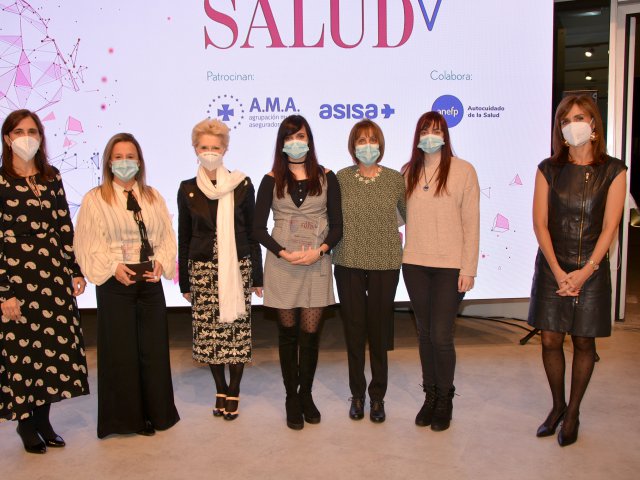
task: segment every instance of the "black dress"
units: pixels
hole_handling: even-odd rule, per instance
[[[548,209],[548,227],[554,251],[560,266],[567,273],[582,268],[590,259],[602,229],[607,196],[611,183],[627,167],[619,160],[608,156],[605,164],[581,166],[570,163],[561,163],[544,160],[538,167],[549,185]],[[600,268],[591,275],[584,284],[578,297],[561,297],[555,293],[558,286],[550,267],[542,252],[538,250],[531,294],[528,323],[538,329],[559,332],[567,332],[574,336],[595,337],[611,336],[611,290],[609,260],[607,255],[600,264]]]
[[[0,174],[0,303],[14,297],[21,303],[21,319],[14,321],[3,316],[0,322],[0,420],[15,420],[26,417],[37,406],[89,393],[84,346],[79,314],[73,292],[72,277],[83,276],[73,254],[73,228],[60,175],[56,172],[55,178],[47,182],[40,175],[32,176],[40,192],[39,198],[31,189],[26,178],[12,178]]]

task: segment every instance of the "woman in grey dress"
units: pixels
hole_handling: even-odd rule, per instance
[[[284,119],[278,131],[272,169],[263,179],[258,190],[253,237],[268,249],[264,272],[264,305],[278,310],[279,330],[279,355],[286,395],[287,425],[294,430],[302,429],[305,421],[319,424],[321,416],[313,401],[311,390],[317,364],[320,320],[325,306],[335,303],[330,259],[327,254],[342,237],[342,217],[339,188],[335,174],[318,165],[312,131],[303,116],[293,115]],[[270,209],[273,213],[274,227],[270,235],[266,229]]]

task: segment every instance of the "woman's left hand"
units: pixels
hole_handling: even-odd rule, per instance
[[[73,290],[73,295],[77,297],[78,296],[82,294],[85,290],[86,284],[84,277],[80,276],[78,277],[74,277],[72,280],[73,286],[74,292]]]
[[[251,289],[252,293],[253,293],[260,298],[264,297],[263,296],[263,287],[252,287]]]
[[[155,283],[160,282],[161,277],[163,270],[162,264],[156,260],[155,262],[154,260],[154,267],[152,272],[145,272],[143,276],[146,277],[146,282],[150,282]]]
[[[463,275],[459,275],[458,282],[458,292],[462,293],[467,292],[473,288],[474,284],[474,278],[473,276]]]
[[[565,278],[560,289],[556,293],[561,296],[578,296],[585,282],[593,273],[593,269],[590,265],[583,268],[569,272]]]
[[[303,246],[303,250],[294,252],[291,253],[296,259],[290,262],[295,265],[304,265],[308,266],[313,264],[320,259],[320,249],[310,249],[305,250]]]

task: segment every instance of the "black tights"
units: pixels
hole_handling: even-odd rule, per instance
[[[300,331],[306,333],[317,333],[322,319],[323,307],[316,307],[312,308],[277,309],[278,314],[279,324],[283,327],[289,328],[297,326],[298,311],[300,318]]]
[[[212,373],[216,387],[217,393],[226,395],[230,397],[237,397],[240,392],[240,385],[243,374],[244,367],[244,363],[234,363],[228,364],[229,370],[229,383],[227,384],[225,376],[225,364],[210,364],[210,369]]]
[[[569,404],[565,403],[565,360],[563,346],[565,334],[551,331],[542,331],[542,357],[545,370],[552,394],[553,408],[550,415],[557,416],[566,408],[565,423],[573,425],[578,418],[580,405],[590,380],[594,368],[596,351],[595,346],[595,339],[591,337],[584,337],[572,336],[574,351],[573,355],[571,385]]]
[[[28,418],[19,420],[19,426],[20,434],[28,445],[36,445],[41,441],[38,434],[47,439],[54,438],[56,434],[50,423],[49,416],[51,404],[50,403],[46,403],[38,407],[35,407],[31,414]]]

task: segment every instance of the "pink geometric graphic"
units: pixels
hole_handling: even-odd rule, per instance
[[[73,117],[69,116],[67,120],[66,126],[65,129],[65,133],[70,134],[76,134],[83,133],[83,130],[82,125],[80,121]]]
[[[512,186],[516,185],[520,186],[524,185],[523,184],[519,176],[519,174],[516,174],[516,175],[510,183],[509,185]]]
[[[487,187],[480,190],[480,192],[486,197],[490,199],[491,197],[491,187]]]
[[[43,118],[42,119],[43,122],[50,121],[52,121],[56,119],[55,113],[53,111],[51,112]]]
[[[16,0],[10,4],[0,4],[0,46],[0,118],[19,108],[26,108],[37,112],[60,101],[64,90],[79,91],[79,84],[82,80],[82,74],[87,67],[76,65],[79,39],[70,53],[62,54],[55,39],[48,35],[48,19],[43,18],[29,3],[23,0]]]
[[[65,138],[63,144],[63,148],[68,148],[73,146],[76,145],[76,142],[72,140],[65,136]]]
[[[501,233],[505,232],[509,230],[509,220],[505,217],[502,215],[498,213],[494,219],[492,229],[491,228],[492,231]]]

